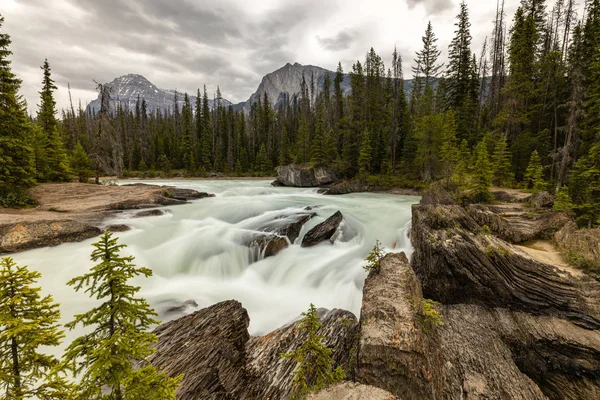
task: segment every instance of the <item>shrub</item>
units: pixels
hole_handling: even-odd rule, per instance
[[[426,332],[438,326],[443,325],[442,314],[438,309],[439,303],[434,301],[430,299],[422,299],[418,310],[418,314],[421,325],[424,331]]]
[[[32,199],[26,190],[21,188],[0,187],[0,207],[9,208],[22,208],[35,207],[38,203],[33,199]]]

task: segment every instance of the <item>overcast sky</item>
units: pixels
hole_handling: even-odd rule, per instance
[[[406,77],[410,75],[410,68],[428,20],[432,21],[444,58],[453,35],[455,18],[461,0],[152,0],[0,0],[0,13],[6,18],[3,31],[12,35],[13,71],[23,80],[22,93],[33,110],[39,102],[38,92],[42,77],[39,67],[47,57],[58,87],[57,100],[59,108],[68,105],[67,82],[71,85],[74,101],[81,100],[84,105],[96,97],[93,80],[108,82],[119,76],[130,73],[140,73],[161,88],[192,92],[205,83],[211,93],[219,85],[224,97],[234,102],[245,101],[256,89],[262,77],[289,62],[315,65],[334,70],[340,60],[345,71],[349,71],[353,62],[361,60],[372,45],[388,66],[394,46],[402,53]],[[479,54],[485,37],[491,35],[497,0],[466,0],[471,14],[473,49]],[[506,0],[506,11],[510,20],[520,0]]]

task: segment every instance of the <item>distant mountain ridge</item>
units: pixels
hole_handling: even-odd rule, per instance
[[[317,97],[323,90],[325,78],[328,74],[332,83],[331,92],[333,92],[333,82],[335,78],[336,72],[312,65],[302,65],[297,62],[293,64],[288,63],[282,67],[264,76],[256,91],[244,102],[233,104],[226,99],[221,100],[225,106],[232,105],[234,109],[249,112],[252,104],[263,98],[265,92],[270,102],[276,109],[286,95],[290,98],[301,93],[301,84],[303,75],[310,92],[311,80],[314,80],[315,92],[312,96]],[[115,111],[119,103],[126,109],[135,110],[138,94],[141,99],[145,99],[147,104],[147,111],[172,109],[175,101],[175,90],[160,89],[140,74],[129,74],[117,78],[106,84],[112,87],[112,99],[111,110]],[[341,87],[345,96],[349,95],[351,91],[350,78],[349,74],[345,74]],[[100,102],[97,98],[86,107],[88,112],[99,112]],[[412,89],[412,80],[404,80],[405,93],[409,95]],[[183,106],[184,96],[183,92],[177,92],[179,109]],[[196,96],[188,94],[193,108],[196,102]],[[215,108],[214,100],[211,96],[208,103],[211,109]]]
[[[112,92],[111,111],[115,111],[119,103],[126,109],[133,111],[135,110],[138,97],[146,100],[147,113],[158,109],[162,110],[173,109],[175,101],[176,90],[172,90],[160,89],[143,76],[138,74],[129,74],[117,78],[106,84],[112,88]],[[98,98],[89,103],[86,110],[89,112],[98,112],[100,108],[100,99]],[[180,111],[184,102],[184,93],[177,91],[177,101]],[[196,96],[188,94],[193,108],[196,103]],[[212,110],[215,107],[213,98],[209,98],[209,106]],[[226,107],[232,103],[225,99],[221,100]]]

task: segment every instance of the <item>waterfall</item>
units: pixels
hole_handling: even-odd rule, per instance
[[[318,194],[316,189],[271,187],[268,181],[206,181],[183,180],[179,181],[150,182],[214,193],[217,197],[198,200],[182,206],[167,207],[167,214],[158,217],[132,218],[133,212],[122,212],[105,224],[127,224],[133,227],[132,231],[116,234],[128,246],[124,253],[135,256],[137,265],[151,268],[154,274],[151,278],[135,280],[142,288],[141,293],[159,312],[163,320],[179,316],[164,313],[172,307],[192,299],[202,308],[223,300],[236,299],[248,310],[251,321],[250,334],[264,334],[285,324],[307,309],[311,302],[318,307],[347,309],[359,316],[362,298],[362,289],[366,273],[362,267],[364,259],[378,238],[388,251],[411,253],[412,249],[407,234],[410,227],[411,206],[419,197],[377,194],[353,194],[341,196],[325,196]],[[77,293],[64,284],[70,279],[86,272],[93,264],[89,259],[94,239],[72,243],[15,254],[16,261],[42,273],[41,284],[45,293],[51,293],[61,305],[63,321],[71,320],[73,315],[87,310],[95,304],[82,293]],[[263,226],[291,215],[304,212],[307,205],[317,215],[308,221],[293,244],[275,256],[266,258],[245,244]],[[307,231],[338,210],[345,216],[334,244],[324,243],[311,248],[302,248],[299,244]],[[81,333],[70,332],[67,341]]]

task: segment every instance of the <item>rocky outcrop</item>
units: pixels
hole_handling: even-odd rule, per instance
[[[291,324],[262,337],[250,337],[247,330],[249,320],[246,310],[237,301],[225,301],[158,327],[155,332],[158,336],[156,352],[150,359],[151,363],[172,376],[185,374],[177,393],[178,400],[224,400],[285,399],[289,395],[296,365],[295,360],[280,357],[282,353],[294,351],[304,341],[304,334],[298,330],[296,324]],[[346,310],[321,311],[323,327],[317,333],[324,336],[326,345],[332,349],[332,355],[337,365],[349,370],[350,354],[353,347],[358,325],[355,317]]]
[[[299,235],[304,224],[317,214],[313,213],[301,213],[278,219],[260,228],[259,231],[266,232],[253,235],[252,239],[248,242],[248,246],[257,249],[259,254],[262,254],[265,258],[275,255],[295,241]]]
[[[438,330],[443,369],[438,373],[444,377],[442,399],[596,399],[600,393],[600,292],[598,282],[586,275],[574,277],[566,270],[537,261],[502,239],[494,236],[491,227],[483,228],[478,222],[482,221],[480,213],[494,213],[493,207],[470,206],[466,209],[456,205],[425,200],[424,204],[413,206],[413,223],[411,239],[415,248],[412,265],[423,286],[424,296],[443,302],[443,325]],[[548,211],[539,211],[532,217],[537,218]],[[512,228],[508,225],[504,227],[507,232]]]
[[[441,354],[439,350],[439,341],[436,328],[427,331],[419,317],[418,312],[423,300],[420,285],[405,255],[401,254],[387,254],[381,261],[379,271],[372,271],[365,282],[360,321],[360,334],[357,367],[357,381],[384,389],[404,399],[432,399],[441,398],[443,383]]]
[[[554,267],[537,261],[508,243],[486,232],[462,207],[454,205],[429,205],[413,205],[411,241],[415,247],[412,264],[422,284],[424,295],[446,304],[467,303],[483,304],[494,307],[503,307],[540,314],[560,315],[581,325],[594,329],[600,328],[600,287],[589,279],[577,280]]]
[[[309,395],[305,400],[385,400],[397,400],[397,397],[386,391],[375,387],[352,382],[345,382],[328,387],[317,393]]]
[[[12,224],[0,225],[0,253],[16,252],[40,247],[55,246],[67,242],[77,242],[100,235],[102,233],[101,229],[77,221],[69,220],[59,220],[55,221],[48,221],[26,222]]]
[[[571,221],[570,217],[564,212],[557,212],[547,211],[535,213],[518,205],[504,205],[490,206],[476,204],[467,206],[466,210],[470,216],[481,226],[487,226],[491,232],[500,238],[511,243],[521,243],[533,240],[546,239],[551,239],[554,232],[560,229],[566,224]]]
[[[379,186],[370,185],[364,182],[357,180],[350,181],[345,181],[337,183],[332,186],[328,188],[322,189],[322,193],[328,195],[340,195],[354,193],[367,192],[380,191],[385,189],[383,187]]]
[[[317,225],[307,232],[302,241],[302,247],[311,247],[316,245],[324,241],[331,240],[338,229],[343,220],[343,216],[341,212],[337,211],[325,221]]]
[[[247,386],[240,398],[249,399],[286,399],[290,393],[293,377],[293,373],[297,365],[292,359],[280,357],[282,353],[289,353],[298,349],[307,336],[298,330],[295,323],[279,329],[264,336],[251,338],[247,346],[247,363],[248,379]],[[323,326],[317,333],[325,337],[324,344],[332,350],[332,357],[336,363],[334,367],[341,366],[351,378],[352,363],[350,358],[354,352],[358,327],[358,323],[355,316],[350,312],[342,310],[335,310],[329,311],[319,308],[319,312]]]
[[[213,197],[216,195],[208,193],[201,192],[191,189],[183,189],[167,186],[162,187],[140,183],[135,184],[124,185],[127,186],[137,186],[157,188],[142,196],[135,198],[130,198],[108,204],[107,208],[114,210],[126,210],[150,208],[161,206],[184,205],[190,200],[200,199]]]
[[[311,165],[307,165],[291,164],[292,165],[277,167],[277,173],[278,175],[276,179],[277,185],[281,186],[298,187],[317,187],[332,184],[337,180],[335,172],[324,167],[315,167]]]

